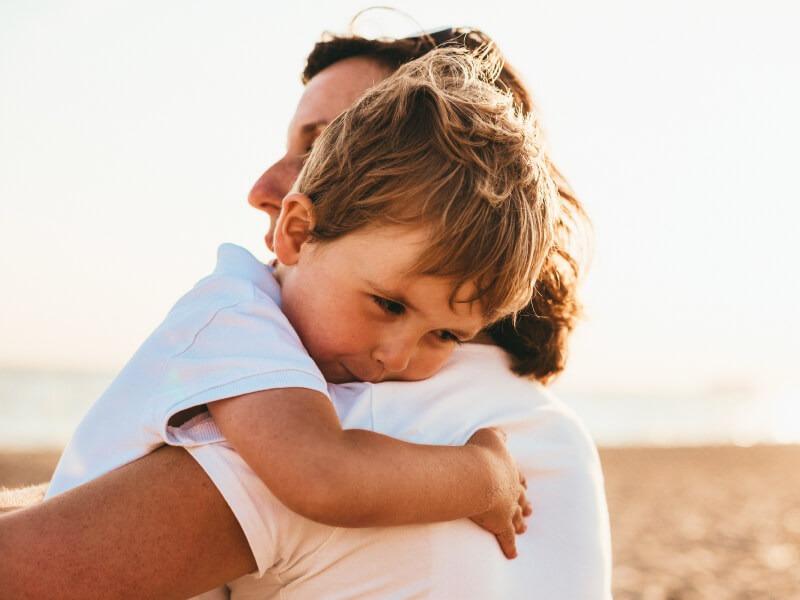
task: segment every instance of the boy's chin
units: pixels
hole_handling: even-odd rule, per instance
[[[342,363],[338,362],[332,362],[320,368],[327,382],[333,384],[341,384],[357,382],[372,383],[378,383],[386,381],[403,381],[410,382],[424,380],[430,377],[435,373],[416,373],[409,371],[397,373],[386,373],[363,375],[359,372],[352,371]]]
[[[361,377],[353,373],[340,362],[334,362],[320,367],[327,382],[334,384],[340,384],[358,382],[376,382],[367,378]]]

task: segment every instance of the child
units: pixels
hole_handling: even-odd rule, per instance
[[[496,535],[507,556],[515,555],[513,533],[525,530],[521,515],[530,511],[516,467],[494,433],[480,430],[463,448],[411,445],[368,431],[343,431],[328,398],[327,383],[427,378],[441,368],[455,344],[469,340],[493,321],[527,305],[539,269],[551,247],[554,189],[542,154],[535,124],[515,110],[511,99],[493,85],[498,66],[488,58],[443,48],[403,67],[336,119],[316,142],[292,194],[285,198],[275,233],[276,267],[266,267],[240,248],[222,245],[216,270],[180,300],[86,416],[60,462],[48,492],[50,496],[134,460],[164,443],[184,445],[218,442],[222,433],[276,496],[291,509],[314,520],[338,526],[372,526],[429,522],[469,517]]]

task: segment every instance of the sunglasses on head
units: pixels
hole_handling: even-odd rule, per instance
[[[485,35],[480,30],[464,27],[449,27],[440,30],[425,32],[416,35],[402,38],[404,40],[425,42],[432,47],[436,47],[450,43],[460,45],[466,47],[473,47],[466,42],[469,39],[478,44],[485,42]]]

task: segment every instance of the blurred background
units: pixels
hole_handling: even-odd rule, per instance
[[[800,367],[800,322],[798,141],[800,137],[799,6],[791,2],[568,2],[395,1],[393,5],[413,18],[378,10],[359,21],[359,34],[401,36],[452,25],[475,25],[490,34],[533,89],[554,158],[588,209],[596,228],[594,262],[583,288],[587,317],[574,336],[570,366],[552,389],[580,414],[602,450],[614,530],[617,598],[800,598]],[[85,410],[182,293],[213,267],[217,245],[235,241],[267,261],[263,239],[268,219],[245,202],[251,184],[283,151],[286,128],[302,89],[299,77],[305,56],[324,30],[344,32],[351,17],[369,3],[296,1],[285,7],[266,2],[40,1],[4,0],[0,5],[0,381],[0,487],[42,481]]]

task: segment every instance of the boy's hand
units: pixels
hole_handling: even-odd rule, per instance
[[[492,507],[487,512],[471,517],[475,523],[495,535],[506,558],[512,559],[517,556],[515,534],[522,534],[527,528],[523,518],[532,515],[532,507],[526,496],[527,483],[505,445],[505,434],[500,430],[494,428],[480,429],[468,440],[467,444],[480,447],[486,450],[491,457],[496,485]]]

